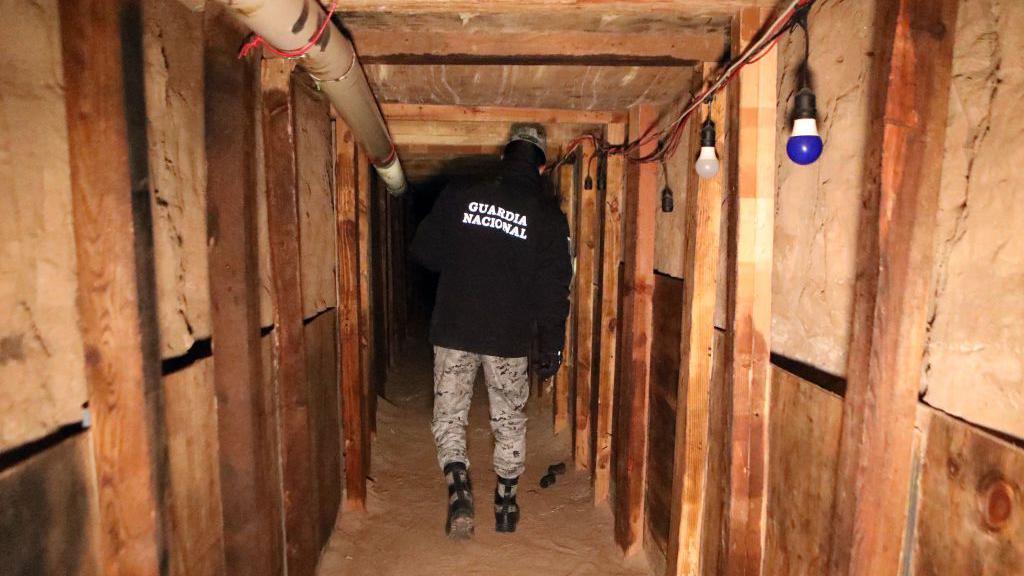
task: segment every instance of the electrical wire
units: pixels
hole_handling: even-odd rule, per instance
[[[316,45],[317,45],[331,22],[331,19],[337,8],[337,3],[333,1],[328,10],[326,17],[308,43],[299,48],[291,50],[283,50],[276,48],[270,44],[261,36],[257,34],[253,34],[250,40],[245,43],[240,50],[238,56],[239,59],[246,57],[251,51],[258,47],[262,46],[267,50],[279,56],[286,58],[298,58],[303,56],[307,53]]]
[[[599,155],[624,155],[628,161],[639,163],[661,162],[675,154],[680,144],[688,119],[701,104],[711,102],[715,95],[733,80],[746,65],[756,63],[774,48],[783,34],[798,22],[793,18],[799,11],[807,9],[816,0],[791,0],[761,35],[751,42],[741,55],[727,65],[703,91],[691,97],[689,104],[679,112],[675,120],[662,130],[655,130],[653,126],[635,140],[617,145],[609,144],[602,135],[594,133],[580,135],[568,143],[563,154],[545,171],[551,170],[563,164],[584,141],[591,140]],[[659,144],[654,150],[640,156],[637,151],[655,141]]]

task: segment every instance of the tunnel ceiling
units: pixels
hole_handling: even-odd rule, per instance
[[[494,0],[486,2],[423,0],[373,1],[344,1],[338,14],[353,39],[377,97],[384,102],[620,110],[639,103],[670,103],[689,87],[694,64],[718,60],[726,50],[728,22],[738,8],[757,4],[759,0],[640,0],[636,1],[530,0]]]

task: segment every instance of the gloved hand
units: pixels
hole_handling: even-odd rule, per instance
[[[538,355],[537,362],[537,374],[541,380],[546,380],[556,375],[562,363],[562,351],[555,351],[553,352],[542,352]]]

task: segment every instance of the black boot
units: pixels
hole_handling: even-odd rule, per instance
[[[519,508],[516,499],[516,494],[518,481],[518,477],[510,479],[499,477],[495,492],[495,511],[496,531],[502,533],[510,533],[515,532],[519,517]]]
[[[448,513],[445,529],[447,535],[453,539],[466,539],[472,536],[474,532],[474,509],[471,484],[466,464],[461,462],[451,462],[444,467],[444,473],[447,481],[449,498]]]

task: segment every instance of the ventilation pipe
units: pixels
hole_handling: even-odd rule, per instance
[[[323,32],[316,44],[309,49],[300,60],[301,67],[317,81],[321,89],[344,120],[392,195],[402,195],[407,187],[406,178],[382,114],[350,42],[331,22],[324,24],[327,15],[317,0],[216,0],[226,6],[237,19],[272,46],[283,51],[297,50],[307,45],[323,26]]]

